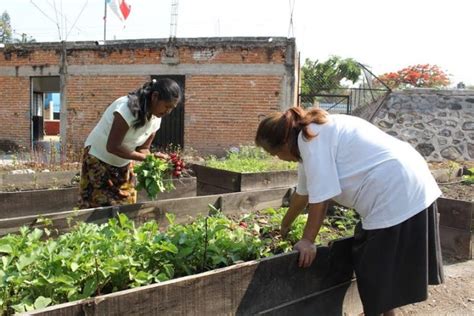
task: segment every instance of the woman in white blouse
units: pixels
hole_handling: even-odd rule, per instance
[[[136,191],[134,187],[132,161],[143,161],[150,152],[150,146],[157,131],[160,127],[162,117],[170,113],[177,105],[182,97],[182,92],[178,84],[170,79],[161,79],[147,82],[140,88],[135,91],[117,99],[107,108],[99,121],[86,140],[83,155],[80,186],[79,208],[85,208],[136,203]],[[164,156],[158,152],[156,156]]]
[[[281,224],[281,234],[286,235],[294,220],[304,208],[308,206],[308,217],[302,238],[294,247],[299,253],[299,266],[309,268],[316,256],[315,240],[326,214],[327,202],[331,199],[344,206],[355,209],[362,219],[355,229],[352,252],[354,268],[365,315],[394,315],[394,308],[427,299],[427,284],[440,284],[443,280],[443,276],[438,227],[436,201],[441,193],[423,157],[409,144],[387,134],[363,119],[347,115],[330,115],[323,110],[315,108],[306,111],[296,106],[286,111],[269,115],[260,122],[256,136],[256,144],[282,160],[299,161],[297,189],[291,200],[289,208]]]

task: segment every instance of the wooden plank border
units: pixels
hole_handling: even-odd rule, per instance
[[[297,170],[278,171],[241,173],[214,168],[202,165],[194,164],[192,168],[196,175],[198,184],[198,195],[214,194],[218,194],[230,192],[240,192],[273,188],[277,188],[295,186],[297,183]]]
[[[438,206],[438,211],[440,215],[440,233],[441,245],[444,255],[454,258],[454,259],[467,260],[473,259],[474,245],[474,202],[450,199],[446,198],[439,198],[437,202]]]
[[[8,218],[26,216],[40,214],[45,214],[72,210],[77,204],[79,193],[79,188],[75,186],[70,188],[53,189],[45,190],[36,190],[12,192],[0,192],[0,218]],[[197,181],[195,177],[188,177],[190,178],[172,179],[176,189],[169,192],[158,193],[157,199],[166,199],[196,196],[197,188]],[[150,201],[144,191],[138,191],[138,202]]]
[[[47,188],[53,186],[70,186],[73,179],[80,170],[75,171],[66,171],[44,172],[37,172],[29,174],[0,174],[0,191],[6,190],[17,187],[23,187],[30,190],[34,189],[43,188]]]

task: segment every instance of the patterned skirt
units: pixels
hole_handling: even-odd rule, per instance
[[[137,202],[137,194],[134,183],[135,179],[133,172],[133,164],[131,163],[123,167],[116,167],[108,164],[89,154],[90,147],[86,147],[83,154],[80,184],[80,193],[78,205],[79,209],[106,206],[132,204]]]

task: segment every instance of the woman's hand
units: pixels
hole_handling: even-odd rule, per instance
[[[300,255],[299,256],[299,261],[298,263],[299,267],[306,268],[310,266],[314,260],[315,259],[317,250],[315,244],[306,239],[302,239],[296,243],[293,249],[299,251]]]
[[[283,238],[286,238],[288,234],[291,229],[291,225],[307,204],[308,202],[308,196],[299,195],[295,192],[292,196],[290,201],[290,205],[285,215],[282,220],[280,228],[280,232]]]
[[[154,152],[156,153],[153,153],[155,157],[160,159],[167,160],[170,158],[168,154],[159,152]]]

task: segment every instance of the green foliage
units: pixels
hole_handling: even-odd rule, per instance
[[[22,43],[37,42],[34,38],[30,36],[25,33],[20,34],[20,38],[13,37],[13,29],[11,25],[11,20],[9,15],[7,11],[4,11],[0,18],[0,43]]]
[[[280,160],[266,153],[262,148],[253,146],[242,146],[239,148],[235,148],[228,151],[226,157],[223,159],[219,159],[214,156],[210,156],[206,161],[206,166],[214,168],[227,170],[237,172],[259,172],[283,170],[295,170],[297,167],[297,163],[293,162],[288,162]]]
[[[11,24],[10,17],[7,11],[4,11],[0,18],[0,43],[7,43],[11,42],[12,38],[12,29]]]
[[[346,236],[353,235],[355,226],[359,220],[359,215],[352,209],[347,209],[343,207],[338,206],[334,206],[331,215],[327,216],[324,222],[324,227],[332,227],[335,229],[336,237],[341,237]]]
[[[138,190],[145,189],[148,196],[152,199],[156,199],[157,193],[173,190],[174,186],[172,182],[172,165],[168,161],[158,158],[153,155],[148,155],[144,161],[134,167],[134,171],[136,174],[138,183],[137,188]]]
[[[470,185],[474,184],[474,168],[469,168],[468,171],[469,174],[467,175],[463,175],[462,179],[462,183],[467,184],[465,185]]]
[[[306,59],[301,71],[302,76],[301,93],[307,95],[318,94],[322,92],[329,92],[335,89],[345,88],[341,83],[343,79],[351,81],[354,83],[358,80],[361,74],[361,67],[354,59],[350,58],[343,59],[338,56],[332,56],[326,62],[313,61]]]
[[[266,209],[257,213],[247,214],[237,219],[228,218],[213,207],[213,216],[199,217],[192,223],[186,225],[176,224],[172,214],[167,214],[169,225],[165,232],[161,232],[156,221],[149,221],[138,227],[122,213],[102,225],[81,223],[76,226],[68,233],[61,235],[57,239],[50,238],[48,230],[21,228],[19,234],[0,237],[0,310],[2,314],[20,313],[52,305],[168,280],[173,278],[231,265],[238,262],[267,257],[280,252],[290,251],[294,243],[301,238],[306,219],[305,215],[299,216],[294,223],[287,240],[283,240],[279,234],[280,223],[287,209]],[[353,229],[352,214],[345,218],[327,219],[317,242],[325,242],[338,236],[345,236]]]
[[[41,240],[45,232],[39,229],[31,230],[22,228],[19,235],[9,235],[0,239],[0,248],[2,265],[0,265],[0,296],[2,300],[0,310],[4,313],[28,311],[53,304],[81,299],[96,295],[167,280],[173,277],[172,265],[164,259],[165,252],[176,252],[175,247],[165,240],[160,239],[157,223],[149,222],[138,228],[121,213],[117,219],[111,219],[108,224],[99,226],[94,224],[80,224],[71,232],[60,236],[56,239]]]
[[[457,162],[453,161],[450,160],[447,165],[447,169],[448,181],[452,181],[451,180],[455,172],[457,172],[459,170],[460,166]]]

